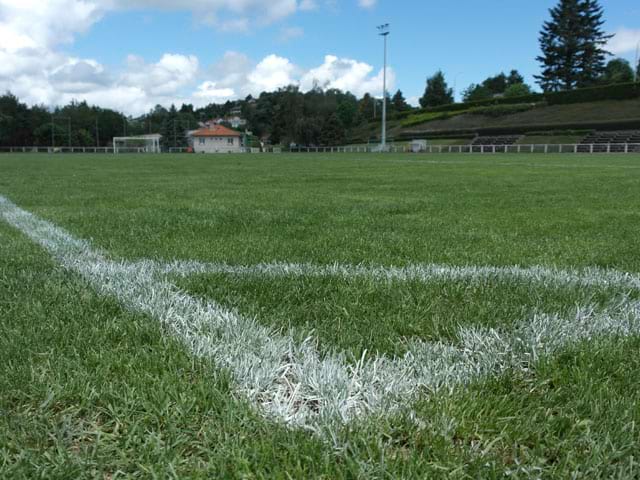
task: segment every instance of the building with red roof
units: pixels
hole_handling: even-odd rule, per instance
[[[211,124],[190,133],[193,140],[193,148],[195,153],[238,153],[243,151],[242,140],[242,135],[241,133],[221,125]]]

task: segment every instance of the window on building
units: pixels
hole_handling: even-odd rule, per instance
[[[199,143],[200,145],[204,145],[205,144],[205,140],[207,139],[203,138],[199,138]]]
[[[228,138],[227,141],[228,145],[233,145],[234,143],[234,139],[232,138]]]

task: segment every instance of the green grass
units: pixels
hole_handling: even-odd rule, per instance
[[[112,299],[100,297],[78,277],[57,267],[44,251],[0,221],[0,364],[0,470],[0,478],[359,478],[501,478],[509,470],[515,478],[631,478],[638,475],[640,341],[636,339],[601,339],[580,344],[523,372],[511,372],[454,391],[425,396],[413,405],[416,422],[404,411],[386,418],[362,420],[338,432],[340,451],[311,434],[267,421],[233,392],[233,381],[213,364],[192,358],[154,319],[126,311]],[[467,156],[365,155],[197,156],[0,156],[0,194],[107,251],[112,257],[197,260],[246,264],[274,261],[398,265],[433,262],[460,265],[544,265],[565,268],[599,265],[639,273],[640,161],[634,156],[519,155]],[[344,350],[356,357],[365,349],[390,355],[403,353],[406,338],[454,341],[458,324],[507,328],[536,311],[569,314],[576,304],[604,305],[622,293],[618,289],[534,286],[518,282],[375,283],[365,279],[235,277],[227,275],[195,275],[178,281],[185,290],[222,303],[277,329],[293,328],[301,338],[313,331],[323,350]]]
[[[223,275],[197,275],[177,282],[181,287],[199,296],[216,300],[250,317],[256,317],[262,322],[275,328],[292,328],[299,333],[300,340],[311,334],[318,339],[324,350],[338,349],[350,352],[353,359],[359,359],[365,351],[390,355],[403,355],[406,351],[406,340],[413,338],[456,343],[459,326],[481,326],[507,329],[537,313],[573,315],[576,305],[606,306],[618,293],[617,289],[541,286],[520,282],[435,281],[426,285],[417,281],[381,283],[368,279],[347,279],[302,277],[268,278],[235,277]]]

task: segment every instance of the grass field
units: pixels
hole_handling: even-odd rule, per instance
[[[0,478],[505,478],[632,478],[640,475],[640,354],[640,157],[609,155],[342,155],[186,156],[0,156],[0,364]]]

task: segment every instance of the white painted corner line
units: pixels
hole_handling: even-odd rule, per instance
[[[321,431],[368,414],[385,414],[406,406],[420,393],[449,389],[487,375],[498,374],[512,368],[526,368],[542,356],[548,356],[573,343],[603,335],[640,335],[640,302],[622,300],[603,311],[581,306],[570,319],[552,315],[535,315],[509,332],[478,328],[461,328],[458,333],[460,341],[456,346],[439,342],[411,341],[405,355],[398,358],[379,356],[363,359],[354,365],[341,353],[320,354],[311,339],[299,344],[290,336],[273,331],[214,302],[198,299],[178,289],[168,278],[168,274],[219,272],[241,275],[322,275],[365,276],[379,280],[476,278],[489,281],[514,278],[557,285],[561,283],[611,286],[638,289],[638,278],[625,273],[593,269],[562,271],[537,267],[532,269],[512,268],[425,266],[394,268],[337,265],[325,266],[277,264],[240,267],[184,262],[162,265],[151,261],[131,262],[115,261],[83,240],[76,239],[64,230],[20,208],[0,195],[0,217],[48,251],[63,267],[81,276],[100,294],[116,298],[126,308],[148,315],[160,321],[197,356],[209,359],[216,365],[231,372],[237,391],[250,401],[264,414],[288,424]]]

